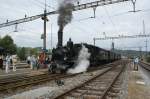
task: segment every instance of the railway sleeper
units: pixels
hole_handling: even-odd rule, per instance
[[[84,95],[79,97],[67,96],[61,99],[100,99],[100,96],[94,95],[90,96],[92,95]]]
[[[81,97],[88,96],[101,96],[103,94],[99,92],[100,93],[89,91],[87,91],[83,93],[78,93],[74,92],[69,94],[68,96],[72,97],[76,97],[76,98],[80,97],[81,99],[83,98]],[[88,98],[84,98],[82,99],[87,99]],[[93,99],[93,98],[92,97],[92,99]]]
[[[92,81],[94,82],[87,84],[90,85],[95,85],[93,86],[98,85],[107,85],[106,81],[107,82],[111,82],[111,80],[109,78],[108,80],[96,82]]]
[[[85,88],[86,89],[94,89],[105,90],[105,88],[108,86],[104,85],[98,85],[94,86],[84,86],[83,89]]]
[[[101,97],[102,96],[94,95],[85,95],[81,96],[84,97],[79,99],[100,99]]]
[[[81,96],[83,94],[96,95],[101,95],[103,93],[101,91],[89,90],[77,90],[73,92],[81,93]]]
[[[106,84],[106,83],[99,80],[100,81],[93,81],[93,82],[86,85],[94,85],[95,87],[95,83],[97,85],[98,84],[102,84],[100,85]]]
[[[110,97],[116,97],[120,94],[118,93],[112,92],[108,92],[107,96],[108,95]]]
[[[110,92],[112,92],[116,93],[120,92],[121,88],[112,88]]]
[[[104,89],[101,89],[97,87],[97,89],[95,86],[95,88],[83,87],[85,88],[81,88],[81,90],[87,90],[100,91],[104,91]]]
[[[121,86],[121,82],[120,84],[116,84],[111,87],[115,88],[119,88],[117,87]]]

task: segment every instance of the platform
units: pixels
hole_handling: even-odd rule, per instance
[[[147,78],[148,76],[149,74],[150,76],[150,71],[145,71],[145,69],[143,69],[143,68],[139,66],[139,70],[138,71],[134,71],[133,68],[133,64],[130,64],[129,73],[128,89],[128,99],[150,99],[150,87],[148,82],[150,82],[144,78]]]

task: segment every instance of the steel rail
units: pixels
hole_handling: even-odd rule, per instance
[[[52,77],[42,77],[38,76],[40,77],[36,79],[24,80],[20,82],[12,83],[7,84],[0,86],[0,92],[4,92],[10,90],[10,89],[14,89],[22,87],[25,87],[29,85],[33,85],[44,82],[49,81],[56,80],[67,77],[71,77],[76,75],[78,74],[74,74],[70,75],[59,75]]]
[[[71,89],[66,92],[56,97],[55,99],[63,99],[64,96],[67,96],[67,94],[71,93],[72,91],[75,91],[76,89],[79,89],[85,85],[86,86],[87,84],[91,82],[92,83],[93,80],[97,79],[99,77],[103,76],[103,75],[105,75],[106,73],[111,72],[111,70],[113,70],[115,67],[112,67],[110,68],[105,71],[99,74],[99,75],[97,75],[91,79],[83,83],[84,83],[72,89]],[[106,96],[107,93],[110,89],[112,85],[113,85],[119,76],[122,72],[124,70],[125,66],[122,66],[120,71],[119,71],[119,73],[116,74],[116,76],[114,78],[111,83],[108,85],[108,87],[106,88],[105,91],[103,92],[102,96],[100,96],[101,98],[100,99],[104,99],[105,96]],[[86,94],[87,91],[85,93],[82,93],[82,95]],[[99,99],[99,98],[98,99]]]
[[[121,70],[116,76],[113,80],[108,86],[106,90],[104,91],[102,97],[101,95],[101,99],[105,99],[105,98],[107,95],[109,91],[112,87],[113,85],[119,77],[121,73],[122,73],[125,68],[125,67],[124,65],[121,69]]]
[[[148,63],[147,63],[140,61],[139,65],[143,67],[145,69],[149,71],[150,71],[150,64]]]

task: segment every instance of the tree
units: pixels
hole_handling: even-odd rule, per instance
[[[17,55],[20,59],[21,60],[26,60],[26,51],[24,47],[20,48],[18,48],[17,51]]]
[[[6,36],[0,39],[0,46],[4,48],[6,53],[12,54],[16,54],[17,47],[15,43],[14,45],[14,42],[12,38],[10,36],[6,35]]]
[[[31,48],[30,50],[30,54],[33,55],[38,56],[38,49],[36,48]]]

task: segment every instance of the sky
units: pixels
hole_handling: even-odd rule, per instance
[[[104,31],[106,35],[107,36],[130,35],[137,35],[143,33],[143,28],[142,24],[144,19],[145,25],[145,32],[146,34],[150,34],[150,10],[149,3],[150,5],[150,0],[137,0],[136,5],[136,9],[141,11],[135,13],[131,12],[128,12],[133,10],[132,2],[130,1],[114,4],[102,6],[96,8],[96,17],[94,18],[89,18],[93,16],[93,9],[87,9],[73,12],[73,17],[72,22],[67,25],[64,30],[63,44],[65,45],[69,38],[71,37],[74,42],[75,43],[79,43],[83,42],[86,43],[93,44],[93,39],[94,37],[98,38],[100,37],[104,37]],[[38,19],[33,21],[19,24],[17,30],[19,31],[14,33],[15,27],[14,25],[12,26],[0,28],[0,36],[2,37],[6,35],[11,35],[17,45],[23,47],[23,46],[28,47],[41,47],[43,46],[43,42],[41,38],[41,34],[43,33],[43,21],[40,19]],[[44,4],[45,0],[1,0],[0,3],[0,23],[5,23],[7,19],[11,21],[18,19],[24,18],[24,17],[26,13],[27,17],[43,13],[44,9]],[[57,41],[57,33],[58,29],[57,20],[58,14],[54,15],[48,16],[49,21],[47,23],[47,48],[56,47]],[[115,48],[124,49],[128,47],[135,47],[134,50],[139,50],[139,46],[143,47],[142,50],[145,51],[145,43],[146,39],[148,40],[148,45],[150,45],[150,39],[148,38],[135,38],[137,39],[123,39],[113,40],[115,44]],[[47,11],[52,11],[57,10],[59,1],[61,0],[46,0],[48,6],[47,7]],[[102,47],[103,48],[110,49],[112,41],[112,40],[102,40],[100,41],[96,41],[96,46]],[[98,0],[80,0],[80,4],[85,3],[92,2]],[[52,46],[51,43],[51,32],[52,34]],[[148,46],[148,50],[150,50],[150,46]]]

